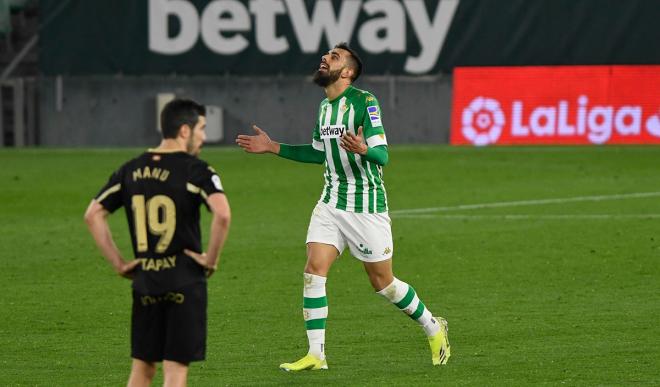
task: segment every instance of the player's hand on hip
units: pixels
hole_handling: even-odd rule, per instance
[[[205,269],[206,276],[209,277],[217,270],[217,262],[212,264],[210,259],[205,252],[199,253],[186,249],[184,249],[184,253],[189,256]]]
[[[362,130],[362,126],[359,126],[357,134],[353,134],[348,132],[341,137],[340,146],[344,149],[349,152],[356,153],[362,155],[366,155],[368,149],[366,144],[365,144]]]
[[[254,124],[252,127],[256,135],[238,135],[236,139],[236,143],[247,152],[252,153],[259,153],[274,152],[274,144],[266,132],[261,129]]]
[[[134,275],[134,271],[137,266],[141,263],[141,261],[137,259],[126,262],[122,261],[122,262],[118,268],[116,268],[116,272],[122,277],[128,279],[133,279]]]

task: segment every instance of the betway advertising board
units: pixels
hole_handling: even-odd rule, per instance
[[[568,65],[629,64],[660,64],[660,52],[657,48],[660,40],[660,8],[656,0],[324,0],[38,0],[41,23],[39,33],[39,66],[42,73],[48,75],[144,74],[239,75],[311,74],[318,65],[320,55],[340,41],[346,41],[362,55],[367,74],[425,75],[452,72],[456,66]]]
[[[532,67],[469,67],[457,68],[454,73],[454,82],[450,144],[455,145],[489,146],[494,145],[533,145],[644,144],[660,144],[660,66],[536,66]]]
[[[40,67],[45,74],[103,74],[112,73],[135,74],[311,74],[318,66],[321,55],[340,42],[349,42],[361,55],[367,64],[369,74],[425,74],[437,69],[440,54],[460,0],[161,0],[105,0],[83,1],[40,0],[41,10],[48,21],[40,35]]]

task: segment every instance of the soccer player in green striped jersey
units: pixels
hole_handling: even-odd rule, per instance
[[[347,246],[352,255],[362,261],[371,283],[376,292],[394,304],[423,328],[429,340],[433,365],[446,364],[450,354],[446,320],[433,316],[412,287],[394,276],[392,269],[393,246],[386,191],[383,180],[383,168],[388,162],[387,144],[380,106],[374,95],[352,85],[362,72],[362,63],[356,52],[345,43],[340,43],[324,55],[314,78],[315,83],[324,88],[327,98],[320,103],[311,144],[291,145],[276,142],[270,139],[266,132],[254,125],[255,135],[239,135],[236,141],[245,151],[252,153],[272,153],[281,157],[301,162],[325,164],[325,185],[311,218],[307,236],[307,261],[304,271],[303,310],[309,345],[309,352],[298,361],[281,364],[280,368],[287,371],[320,370],[328,368],[325,352],[325,330],[328,308],[325,283],[330,267]]]

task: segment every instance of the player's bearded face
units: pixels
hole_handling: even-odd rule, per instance
[[[202,146],[206,138],[205,130],[206,122],[205,117],[201,116],[200,115],[197,125],[193,128],[186,144],[186,152],[194,156],[198,156],[200,154]]]
[[[200,151],[199,147],[195,147],[195,136],[191,135],[188,140],[187,145],[186,143],[187,153],[188,153],[195,156],[199,155]]]
[[[335,70],[323,70],[321,69],[317,70],[313,77],[313,82],[322,87],[326,87],[332,84],[337,81],[340,77],[343,68]]]

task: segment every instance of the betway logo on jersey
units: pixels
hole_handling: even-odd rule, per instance
[[[525,144],[660,144],[660,66],[557,66],[559,67],[463,68],[455,70],[451,143],[457,145],[471,144],[475,146]]]
[[[277,55],[290,51],[292,39],[303,54],[319,54],[323,49],[321,43],[325,34],[328,47],[342,41],[350,42],[355,35],[360,48],[370,54],[395,53],[406,53],[411,42],[420,47],[419,54],[407,57],[404,66],[406,72],[415,74],[426,73],[435,66],[460,0],[442,0],[431,16],[424,0],[358,0],[342,1],[336,9],[331,0],[306,1],[302,0],[213,0],[199,9],[189,0],[148,0],[149,48],[152,52],[165,55],[180,55],[192,50],[200,37],[206,47],[218,55],[237,55],[250,47],[252,36],[258,50],[267,55]],[[368,18],[358,25],[358,17],[364,13]],[[283,34],[291,28],[293,34]],[[414,36],[406,37],[411,29]]]
[[[320,127],[320,135],[321,139],[334,139],[339,138],[346,133],[346,129],[345,125],[325,125]]]

